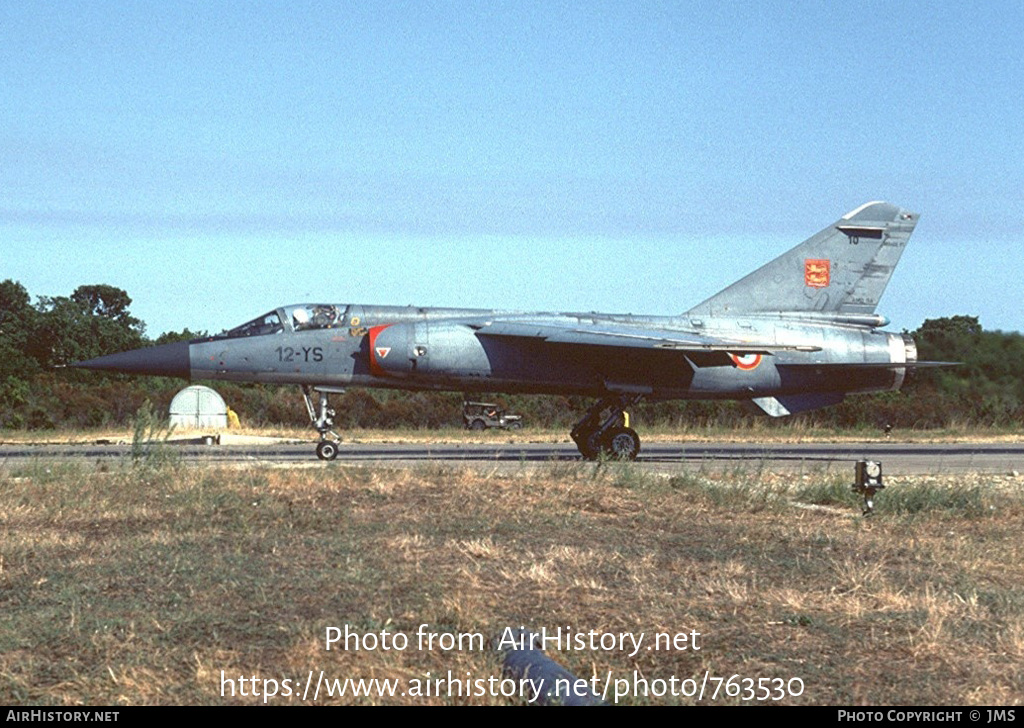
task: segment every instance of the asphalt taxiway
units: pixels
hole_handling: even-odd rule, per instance
[[[719,469],[742,466],[787,470],[846,470],[859,460],[881,460],[888,474],[1000,473],[1005,474],[1024,473],[1024,443],[903,443],[882,441],[854,443],[806,443],[748,442],[739,443],[665,442],[645,443],[635,466],[660,471]],[[580,462],[580,455],[572,443],[433,443],[341,442],[335,464],[411,467],[432,464],[455,466],[497,465],[504,468],[525,465]],[[189,463],[315,465],[330,466],[317,459],[311,443],[287,443],[206,445],[196,443],[165,445]],[[131,458],[132,446],[123,444],[82,445],[48,444],[38,445],[0,444],[0,467],[12,468],[33,459],[108,463]]]

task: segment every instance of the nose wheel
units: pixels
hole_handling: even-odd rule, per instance
[[[316,452],[319,459],[324,460],[333,460],[337,457],[338,451],[338,444],[331,440],[324,439],[319,442],[316,447]]]

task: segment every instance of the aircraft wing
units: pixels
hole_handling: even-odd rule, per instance
[[[636,326],[603,324],[592,325],[578,324],[562,324],[509,320],[494,320],[475,327],[477,336],[507,337],[540,340],[555,344],[581,345],[680,351],[684,353],[709,353],[720,352],[741,355],[752,354],[769,355],[784,351],[797,351],[808,352],[821,351],[820,347],[803,345],[782,345],[706,336],[692,332],[651,329]]]

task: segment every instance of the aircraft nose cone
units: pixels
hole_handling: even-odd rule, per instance
[[[158,346],[113,354],[85,361],[75,362],[71,366],[79,368],[112,371],[124,373],[159,376],[171,376],[190,379],[190,342],[183,341]]]

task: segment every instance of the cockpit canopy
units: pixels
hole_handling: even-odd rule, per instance
[[[332,304],[299,304],[271,311],[220,335],[227,338],[235,338],[266,335],[279,333],[289,328],[295,331],[341,327],[344,323],[345,317],[343,307]]]
[[[277,333],[283,330],[283,326],[279,314],[275,311],[271,311],[250,321],[228,331],[223,335],[229,338],[234,338],[272,334]]]
[[[285,316],[292,324],[293,329],[297,331],[311,329],[335,328],[342,326],[344,322],[344,312],[339,306],[331,304],[302,304],[284,308]]]

